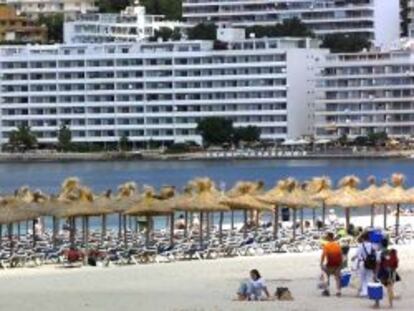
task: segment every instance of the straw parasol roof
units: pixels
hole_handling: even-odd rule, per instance
[[[116,195],[113,199],[111,207],[114,213],[122,213],[132,207],[142,199],[139,194],[138,187],[135,182],[127,182],[122,184],[118,187],[118,191]]]
[[[309,192],[307,190],[308,186],[307,182],[301,185],[297,182],[293,182],[290,186],[288,191],[282,196],[279,203],[288,206],[292,208],[315,208],[319,207],[318,202],[312,199]]]
[[[310,182],[308,188],[308,192],[309,192],[312,199],[318,201],[323,202],[327,200],[328,198],[332,196],[332,183],[329,177],[314,177]]]
[[[292,186],[292,184],[296,181],[288,177],[288,179],[278,181],[275,187],[263,195],[257,196],[258,200],[268,204],[272,204],[276,205],[281,203],[281,201]]]
[[[207,178],[198,178],[189,182],[186,188],[184,193],[177,197],[172,199],[169,206],[174,210],[193,212],[214,212],[227,211],[230,209],[225,205],[220,202],[225,197],[221,192],[217,190],[214,183],[211,179]]]
[[[111,211],[108,206],[103,205],[102,202],[105,201],[109,204],[109,192],[103,195],[96,197],[89,188],[83,186],[77,178],[72,177],[65,180],[62,185],[59,195],[56,197],[52,197],[45,205],[45,210],[49,209],[50,214],[58,218],[65,218],[83,216],[98,216],[112,212]]]
[[[230,190],[227,196],[221,200],[223,204],[234,210],[273,210],[272,206],[257,199],[257,195],[263,191],[264,184],[261,182],[238,182],[233,189]]]
[[[373,204],[370,198],[364,195],[362,195],[360,190],[358,189],[360,182],[359,178],[355,176],[347,176],[340,180],[339,185],[340,188],[337,190],[332,192],[332,195],[326,199],[326,205],[333,206],[345,208],[352,208],[365,207]]]
[[[142,198],[136,205],[129,209],[125,213],[126,215],[135,216],[165,216],[169,215],[174,211],[170,207],[167,200],[162,200],[158,198],[163,195],[157,195],[154,189],[150,187],[146,187],[142,196]]]
[[[8,196],[0,199],[0,224],[9,224],[30,220],[37,219],[40,215],[39,211],[34,208],[28,208],[24,204],[22,200],[15,196]]]
[[[406,177],[402,174],[397,173],[392,175],[391,179],[392,183],[392,187],[386,188],[381,189],[381,199],[383,204],[397,205],[398,204],[410,204],[414,203],[414,197],[412,191],[408,191],[404,188],[405,178]]]

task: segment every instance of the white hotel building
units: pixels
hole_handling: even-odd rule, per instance
[[[83,14],[67,18],[64,25],[64,43],[97,43],[120,42],[137,42],[155,35],[155,31],[161,28],[168,28],[173,29],[181,26],[181,23],[173,21],[166,21],[162,15],[147,15],[144,6],[135,5],[128,7],[123,11],[118,14],[101,14],[97,13]]]
[[[400,137],[414,135],[414,49],[407,48],[402,50],[331,55],[327,56],[318,91],[318,98],[316,102],[316,136],[326,138],[337,138],[344,134],[351,138],[368,135],[373,132],[385,132],[390,136]]]
[[[0,47],[0,143],[7,143],[10,132],[20,125],[28,124],[38,137],[40,144],[53,144],[57,142],[57,131],[62,124],[67,124],[71,129],[74,141],[107,144],[116,144],[122,135],[127,135],[137,148],[143,146],[150,141],[165,143],[202,140],[196,133],[196,122],[205,117],[214,116],[228,118],[234,121],[235,126],[258,126],[263,139],[274,141],[297,138],[312,133],[315,77],[326,51],[314,48],[318,43],[309,39],[285,39],[242,39],[229,42],[227,50],[216,50],[211,41],[192,41],[156,43],[133,43],[90,45],[68,45]],[[222,30],[221,38],[229,35],[228,30]]]
[[[301,19],[319,37],[329,34],[337,33],[346,34],[360,34],[371,40],[377,46],[387,46],[399,39],[400,33],[400,9],[399,0],[183,0],[183,16],[186,22],[193,25],[203,22],[212,22],[220,24],[230,24],[235,27],[243,27],[255,25],[272,25],[294,17]]]
[[[23,14],[30,17],[35,17],[44,14],[62,13],[66,15],[71,15],[82,14],[90,12],[96,12],[98,9],[95,4],[96,0],[0,0],[0,4],[5,4],[13,6],[18,14]]]

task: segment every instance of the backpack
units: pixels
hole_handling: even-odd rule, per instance
[[[393,250],[388,251],[381,256],[381,265],[384,269],[388,269],[394,271],[398,268],[399,262],[399,261],[396,249],[391,249]]]
[[[366,256],[364,259],[364,265],[365,269],[370,270],[375,270],[377,265],[377,257],[374,249],[372,248],[370,253],[368,254],[364,244],[362,244]]]

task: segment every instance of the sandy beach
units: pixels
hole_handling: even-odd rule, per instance
[[[164,264],[101,268],[92,268],[86,267],[69,270],[55,267],[29,268],[0,271],[0,310],[41,310],[45,311],[60,310],[172,310],[177,311],[240,310],[369,310],[372,304],[368,300],[356,298],[356,289],[352,287],[344,290],[344,296],[340,298],[332,297],[322,297],[316,287],[319,270],[319,252],[300,254],[285,254],[257,257],[250,257],[204,261],[182,262]],[[288,286],[296,299],[292,302],[233,302],[232,300],[240,282],[252,268],[258,268],[266,279],[272,293],[278,286]],[[399,247],[401,262],[400,272],[403,280],[397,287],[397,292],[402,298],[396,302],[395,310],[411,310],[414,303],[411,286],[414,281],[414,249],[411,245]]]

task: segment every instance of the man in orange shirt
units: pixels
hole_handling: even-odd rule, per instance
[[[324,245],[320,263],[322,271],[326,273],[327,277],[327,286],[322,294],[325,296],[330,296],[329,290],[330,276],[334,275],[337,287],[337,297],[341,296],[341,271],[343,260],[343,256],[341,247],[338,242],[335,241],[333,232],[328,232],[326,238],[326,244]]]

